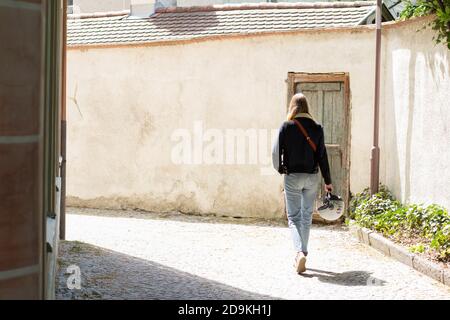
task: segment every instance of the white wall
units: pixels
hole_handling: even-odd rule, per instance
[[[73,13],[77,14],[78,13],[87,13],[100,12],[117,11],[126,10],[130,9],[130,4],[131,0],[73,0]]]
[[[177,0],[177,6],[181,7],[190,6],[202,6],[206,5],[225,4],[248,3],[260,3],[269,2],[265,0]]]
[[[177,5],[181,7],[186,6],[192,6],[222,4],[230,4],[251,3],[269,3],[273,1],[267,0],[177,0]],[[315,0],[279,0],[278,2],[330,2],[334,0],[319,0],[321,1]]]
[[[369,185],[370,152],[372,141],[374,74],[374,31],[366,27],[322,32],[308,31],[291,34],[221,39],[162,46],[152,46],[70,49],[68,53],[68,205],[119,208],[136,208],[159,211],[179,210],[183,212],[239,216],[276,217],[282,215],[281,177],[261,175],[261,165],[177,165],[172,162],[171,153],[175,145],[171,138],[175,130],[184,128],[193,131],[195,120],[203,120],[204,129],[226,130],[239,128],[278,129],[285,115],[287,90],[285,81],[289,72],[349,72],[351,91],[351,151],[350,188],[353,193],[360,191]],[[381,181],[386,184],[404,201],[434,202],[450,206],[445,183],[450,180],[449,165],[449,58],[447,49],[432,44],[430,31],[415,32],[424,20],[387,26],[383,36],[383,90],[381,122]],[[267,151],[260,161],[270,161]]]
[[[382,179],[402,201],[416,203],[437,203],[450,208],[450,196],[448,192],[448,184],[450,180],[450,64],[449,50],[443,45],[435,45],[432,39],[434,34],[430,29],[419,31],[429,19],[422,19],[412,23],[405,23],[393,28],[388,28],[385,33],[386,46],[384,52],[384,103],[382,127],[383,136],[381,149],[382,161]]]
[[[70,49],[68,54],[68,187],[69,205],[83,205],[118,208],[127,207],[161,211],[179,210],[185,212],[210,213],[238,216],[274,217],[282,215],[281,176],[261,176],[261,165],[176,165],[171,162],[171,153],[175,144],[170,140],[174,130],[184,128],[192,130],[195,120],[203,120],[205,129],[212,128],[221,130],[241,128],[278,129],[285,116],[287,89],[285,81],[289,72],[349,72],[352,92],[352,117],[359,121],[352,121],[351,188],[356,192],[368,185],[368,180],[373,82],[372,72],[374,59],[370,58],[374,48],[372,32],[362,29],[326,32],[307,32],[294,34],[219,40],[164,46]],[[268,142],[264,161],[270,161],[270,146]]]

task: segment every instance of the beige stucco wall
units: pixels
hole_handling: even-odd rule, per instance
[[[450,57],[449,50],[443,45],[436,45],[433,41],[433,31],[428,29],[417,32],[429,19],[421,19],[411,23],[405,23],[393,28],[387,29],[385,33],[384,64],[382,131],[383,135],[381,148],[382,162],[382,179],[402,201],[417,203],[437,203],[450,208],[450,197],[448,191],[448,183],[450,179]]]
[[[263,3],[272,2],[268,0],[177,0],[177,6],[183,7],[184,6],[188,6],[209,5],[224,4],[228,4],[253,3]],[[301,2],[299,0],[284,0],[282,1],[277,1],[279,2]],[[313,2],[316,0],[303,0],[302,2]],[[321,0],[321,2],[329,2],[333,0],[331,0]]]
[[[201,6],[208,5],[227,4],[254,3],[258,3],[269,2],[266,0],[177,0],[177,6],[183,7],[188,6]],[[289,2],[287,1],[282,1],[285,2]]]
[[[203,120],[203,127],[222,130],[239,128],[278,129],[285,115],[287,90],[285,81],[289,72],[349,72],[352,92],[352,117],[359,120],[351,123],[353,133],[351,159],[351,190],[359,190],[368,184],[368,178],[373,79],[369,70],[373,70],[373,62],[370,58],[374,48],[372,33],[364,29],[328,32],[309,32],[294,34],[216,40],[168,46],[72,49],[68,53],[68,193],[70,205],[126,207],[163,211],[178,210],[185,212],[210,213],[237,216],[275,217],[282,215],[281,179],[279,175],[261,175],[261,165],[177,165],[171,162],[171,154],[174,144],[170,137],[176,129],[185,128],[192,131],[195,120]],[[270,143],[267,143],[267,153],[259,160],[270,161]]]
[[[171,154],[175,145],[171,135],[178,129],[187,129],[193,134],[195,121],[202,120],[204,129],[215,129],[219,134],[228,129],[277,129],[283,120],[286,106],[286,80],[288,72],[346,72],[350,74],[351,98],[351,153],[350,186],[352,192],[359,192],[369,184],[370,152],[372,141],[374,69],[374,31],[364,27],[359,29],[236,38],[228,38],[164,46],[152,46],[97,48],[71,48],[68,53],[68,204],[72,205],[117,208],[136,208],[153,211],[179,211],[193,213],[239,216],[276,217],[282,215],[281,176],[261,174],[261,162],[270,161],[270,142],[257,165],[195,164],[188,165],[172,163]],[[449,206],[444,184],[450,177],[445,167],[449,162],[449,56],[445,48],[433,46],[431,31],[415,32],[423,21],[386,27],[383,38],[383,91],[381,120],[381,179],[403,200],[434,202]]]
[[[115,11],[126,10],[130,9],[131,0],[73,0],[73,13],[91,13],[96,12]]]

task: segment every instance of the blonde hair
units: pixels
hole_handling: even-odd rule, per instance
[[[290,103],[289,110],[287,117],[287,121],[293,120],[297,114],[302,113],[308,113],[309,115],[309,108],[307,99],[304,94],[300,93],[298,93],[293,96]]]

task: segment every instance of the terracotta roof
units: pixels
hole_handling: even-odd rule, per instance
[[[69,16],[68,25],[68,46],[87,45],[102,45],[128,43],[139,43],[183,40],[214,36],[284,31],[303,29],[335,27],[345,27],[358,25],[363,19],[375,9],[375,2],[358,2],[290,3],[272,3],[229,5],[221,5],[198,7],[158,9],[155,14],[145,19],[131,17],[127,12],[82,16]]]

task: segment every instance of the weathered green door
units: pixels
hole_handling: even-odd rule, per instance
[[[334,193],[342,196],[347,202],[349,189],[348,182],[347,144],[348,138],[348,125],[346,88],[347,84],[346,81],[333,81],[332,77],[330,82],[315,82],[319,80],[314,78],[310,75],[303,80],[298,78],[292,82],[293,89],[290,93],[303,93],[307,98],[309,103],[310,111],[315,120],[324,126],[325,140],[330,166],[334,189]],[[323,197],[324,184],[323,178],[317,198]],[[308,82],[311,78],[314,82]],[[322,76],[323,80],[327,79]]]

